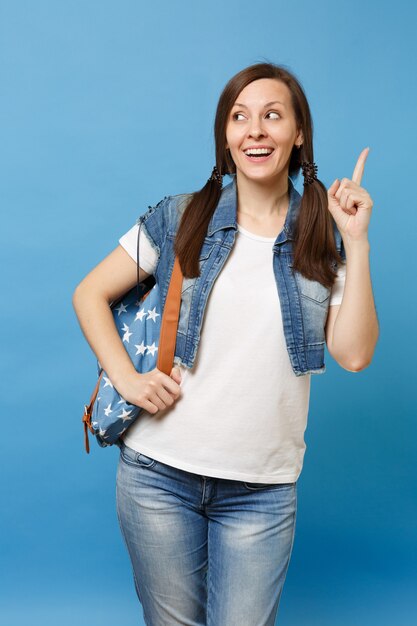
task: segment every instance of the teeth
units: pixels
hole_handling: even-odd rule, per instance
[[[258,149],[251,149],[247,151],[245,151],[245,154],[250,155],[258,155],[263,154],[265,155],[270,154],[272,153],[272,149],[266,149],[260,148]]]

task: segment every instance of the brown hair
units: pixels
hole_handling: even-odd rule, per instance
[[[277,79],[287,85],[291,94],[291,100],[297,126],[303,132],[303,143],[300,149],[294,147],[289,161],[289,176],[298,175],[302,161],[314,162],[313,145],[313,124],[309,106],[301,84],[294,75],[282,66],[271,63],[258,63],[243,69],[230,79],[222,91],[217,107],[214,126],[216,167],[221,174],[236,174],[236,167],[226,146],[226,128],[230,112],[240,92],[250,83],[258,79],[267,78]],[[333,285],[336,275],[330,263],[343,261],[336,249],[333,230],[333,219],[328,209],[327,189],[319,179],[305,186],[297,219],[294,225],[293,258],[292,267],[309,279],[317,281],[329,288]],[[175,241],[174,250],[179,260],[184,277],[199,277],[199,255],[212,216],[221,196],[221,187],[217,181],[209,179],[201,190],[193,193],[189,202],[182,215]]]

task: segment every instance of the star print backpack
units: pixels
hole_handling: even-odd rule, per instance
[[[141,224],[139,220],[137,247],[137,274],[138,278],[136,286],[115,302],[110,305],[114,321],[125,348],[137,371],[144,374],[156,367],[168,375],[172,371],[181,298],[181,290],[183,278],[178,258],[176,257],[162,317],[161,316],[161,301],[159,288],[153,276],[149,276],[143,281],[139,282],[139,244]],[[89,404],[84,406],[84,413],[82,418],[86,452],[90,452],[88,434],[88,429],[94,435],[100,447],[112,446],[138,416],[142,408],[126,401],[118,392],[97,360],[98,379]]]

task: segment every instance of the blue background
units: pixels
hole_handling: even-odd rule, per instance
[[[305,462],[299,482],[299,504],[295,544],[277,621],[286,626],[410,626],[417,623],[417,563],[415,441],[416,322],[415,260],[416,204],[415,200],[416,92],[416,6],[408,2],[271,2],[259,4],[245,0],[205,3],[162,1],[153,6],[146,1],[18,1],[0,2],[1,118],[0,162],[2,305],[1,343],[2,421],[0,623],[7,625],[90,625],[140,624],[142,617],[115,511],[115,478],[119,449],[102,449],[91,439],[91,455],[85,454],[81,416],[96,381],[96,360],[79,328],[71,301],[75,285],[112,249],[145,209],[166,195],[193,191],[205,184],[214,163],[213,121],[219,94],[230,77],[245,66],[265,60],[286,65],[300,78],[309,99],[314,120],[315,156],[321,179],[328,187],[336,177],[350,177],[362,148],[371,146],[362,183],[374,200],[369,232],[372,281],[381,333],[372,364],[358,374],[345,371],[326,353],[327,373],[313,377]]]

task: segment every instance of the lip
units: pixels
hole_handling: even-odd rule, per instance
[[[270,146],[256,146],[256,148],[272,148],[272,152],[268,155],[261,157],[250,156],[246,155],[244,151],[243,152],[244,155],[247,160],[253,163],[263,163],[267,161],[274,153],[275,149]],[[248,148],[245,148],[245,150],[249,150],[249,146]],[[253,149],[254,147],[255,146],[250,147]]]
[[[254,149],[263,148],[275,150],[274,149],[272,146],[264,144],[260,144],[256,145],[251,145],[244,148],[243,151],[250,149]]]

